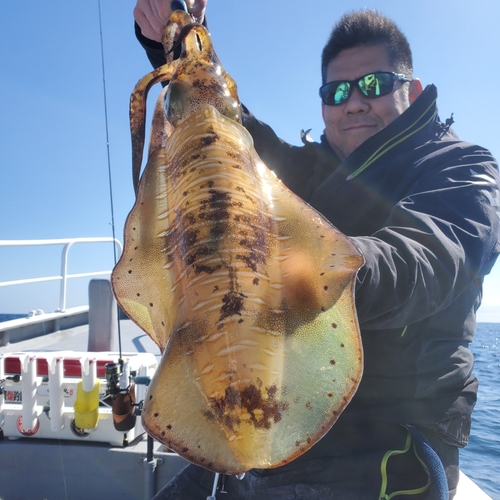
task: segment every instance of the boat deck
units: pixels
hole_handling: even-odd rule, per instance
[[[22,351],[43,351],[60,350],[86,351],[89,343],[89,325],[86,324],[29,339],[15,342],[15,335],[11,334],[11,343],[5,346],[0,346],[0,354],[17,352]],[[145,333],[130,320],[120,320],[120,332],[123,352],[146,352],[153,353],[159,358],[160,354],[159,349],[146,333]]]
[[[176,454],[164,451],[162,444],[154,443],[153,452],[154,463],[148,463],[146,434],[142,434],[126,447],[114,446],[107,443],[57,439],[42,439],[23,437],[18,439],[6,438],[0,441],[0,500],[50,499],[63,500],[118,498],[127,500],[151,498],[151,469],[155,467],[153,489],[158,490],[174,475],[188,463]],[[12,354],[22,352],[87,351],[89,326],[83,325],[0,347],[0,354]],[[159,349],[144,332],[129,320],[121,320],[120,325],[123,353],[153,353],[159,358]],[[16,336],[11,334],[11,340]]]

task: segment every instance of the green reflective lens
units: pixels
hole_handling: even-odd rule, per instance
[[[381,94],[380,79],[376,74],[371,74],[365,76],[358,81],[358,86],[365,96],[369,97],[373,97],[380,96]]]
[[[337,87],[335,91],[335,95],[334,99],[335,103],[339,104],[346,101],[349,97],[350,93],[350,88],[351,86],[349,82],[341,82]]]

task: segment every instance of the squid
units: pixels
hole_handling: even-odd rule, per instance
[[[112,274],[112,286],[117,300],[127,315],[155,341],[163,354],[145,398],[141,420],[147,433],[194,464],[219,473],[236,474],[255,468],[265,469],[282,466],[304,453],[327,433],[353,397],[362,376],[363,355],[354,301],[354,281],[364,259],[354,244],[319,213],[289,190],[263,163],[254,149],[252,138],[242,124],[236,84],[219,63],[206,27],[192,22],[188,14],[180,10],[173,12],[162,36],[167,62],[140,80],[131,95],[131,122],[133,153],[133,177],[137,198],[124,227],[124,251]],[[156,82],[168,82],[159,96],[153,115],[147,164],[140,176],[144,144],[146,96]],[[172,48],[179,43],[181,55],[174,60]]]

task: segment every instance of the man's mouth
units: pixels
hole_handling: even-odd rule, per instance
[[[366,122],[357,122],[359,123],[354,123],[348,124],[343,127],[343,130],[346,131],[360,129],[367,128],[371,128],[375,127],[375,124]]]

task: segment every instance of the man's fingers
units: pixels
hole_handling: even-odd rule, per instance
[[[162,38],[162,33],[167,23],[171,13],[171,0],[138,0],[134,10],[134,17],[141,30],[142,34],[149,39],[161,42]],[[189,11],[197,22],[203,22],[205,12],[207,3],[207,0],[187,0],[186,3]]]
[[[141,30],[142,34],[149,39],[161,42],[162,32],[166,22],[164,23],[157,17],[158,15],[153,12],[153,8],[149,2],[141,2],[139,1],[134,9],[134,17]],[[166,19],[168,20],[168,15]]]
[[[165,27],[172,11],[171,8],[171,1],[169,0],[156,0],[158,1],[154,2],[156,6],[157,16],[160,21],[163,25],[163,27]]]
[[[194,20],[200,23],[203,22],[204,17],[207,3],[207,0],[188,0],[187,2],[189,13],[196,19]]]

